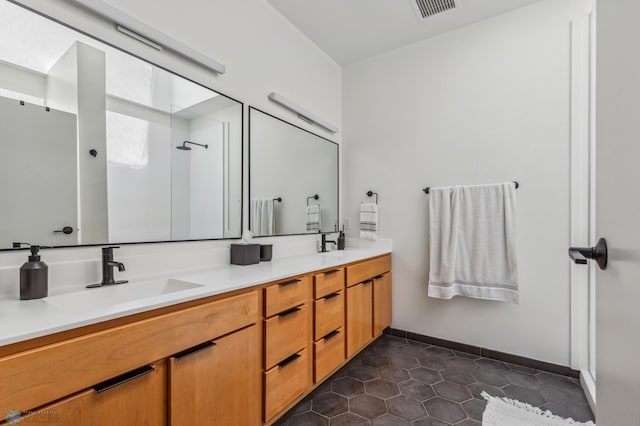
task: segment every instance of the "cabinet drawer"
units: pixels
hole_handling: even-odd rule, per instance
[[[328,294],[323,298],[314,301],[315,309],[315,317],[314,340],[318,340],[330,332],[344,325],[344,292],[340,290],[340,292]]]
[[[276,314],[306,302],[309,296],[310,277],[298,277],[296,278],[288,279],[268,287],[264,289],[265,293],[265,317],[270,317]]]
[[[155,360],[161,359],[198,344],[257,322],[259,318],[258,292],[255,291],[222,299],[78,337],[20,353],[0,358],[0,370],[2,374],[2,384],[0,388],[0,412],[5,413],[11,409],[25,411],[90,387],[95,384],[127,372]]]
[[[341,290],[344,286],[344,268],[337,268],[314,275],[314,298],[316,299]]]
[[[342,327],[325,336],[327,337],[321,339],[314,343],[314,356],[315,360],[314,371],[314,378],[315,384],[323,379],[331,372],[344,362],[345,358],[345,336]]]
[[[391,255],[385,255],[385,256],[370,260],[361,262],[347,267],[346,270],[346,278],[347,286],[351,286],[385,273],[391,270]]]
[[[306,346],[308,341],[308,337],[310,316],[308,305],[306,304],[283,312],[269,319],[265,320],[265,334],[266,338],[265,361],[265,369],[268,369]]]
[[[166,385],[166,370],[164,362],[160,362],[153,365],[154,370],[123,382],[113,387],[103,390],[89,389],[56,402],[50,405],[42,407],[29,414],[22,414],[22,420],[17,424],[39,424],[73,426],[141,425],[150,425],[159,426],[166,425],[166,408],[167,404]],[[139,403],[144,400],[144,404]]]
[[[265,421],[269,421],[298,397],[304,393],[310,385],[309,380],[309,358],[308,349],[304,349],[281,362],[265,373],[265,402],[264,413]]]

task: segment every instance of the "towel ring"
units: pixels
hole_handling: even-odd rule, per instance
[[[365,194],[369,197],[373,197],[371,196],[375,195],[375,204],[378,204],[378,193],[374,192],[370,190]]]
[[[319,199],[319,195],[317,194],[314,195],[309,197],[307,197],[307,206],[309,206],[309,200],[312,199],[317,200]]]
[[[282,197],[276,197],[278,198],[274,198],[273,201],[282,202]]]

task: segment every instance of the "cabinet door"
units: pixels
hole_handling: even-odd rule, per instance
[[[166,370],[163,362],[148,367],[136,370],[103,383],[93,388],[64,399],[58,402],[34,411],[30,414],[22,417],[21,423],[29,424],[33,423],[52,424],[58,424],[68,426],[110,426],[133,425],[163,426],[167,424],[166,407]]]
[[[391,272],[389,272],[374,278],[373,289],[373,335],[377,336],[382,333],[383,330],[391,324],[392,318],[392,299]]]
[[[169,383],[170,405],[169,415],[172,426],[183,425],[230,425],[234,424],[251,426],[261,424],[261,364],[260,338],[257,325],[253,325],[244,329],[173,356],[169,360]]]
[[[372,333],[373,329],[372,324],[373,317],[372,308],[372,297],[373,299],[372,284],[373,280],[369,280],[362,283],[347,288],[347,357],[351,356],[355,353],[371,340],[373,336]]]

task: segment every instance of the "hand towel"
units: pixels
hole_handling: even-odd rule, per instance
[[[253,199],[251,202],[251,230],[255,236],[265,236],[274,235],[275,231],[274,201],[271,199]]]
[[[306,232],[312,232],[317,233],[321,231],[321,209],[319,204],[312,205],[308,205],[306,208],[306,217],[305,221],[306,225]]]
[[[371,240],[377,240],[378,234],[378,205],[374,203],[362,203],[360,211],[360,238]]]
[[[515,184],[510,182],[505,184],[431,188],[429,194],[430,234],[430,267],[428,293],[430,297],[449,299],[457,295],[475,298],[519,303],[518,278],[516,252],[515,207]]]

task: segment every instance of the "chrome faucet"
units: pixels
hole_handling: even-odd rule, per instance
[[[320,252],[322,252],[323,253],[328,251],[326,248],[326,244],[329,243],[336,245],[337,245],[337,242],[336,241],[328,240],[326,238],[326,234],[321,234],[321,248]]]
[[[124,280],[114,281],[114,268],[118,267],[118,271],[122,272],[125,271],[125,266],[123,263],[114,261],[113,258],[113,249],[118,248],[118,246],[112,246],[108,247],[102,247],[102,273],[103,277],[101,283],[92,284],[87,286],[87,288],[93,288],[105,286],[110,285],[123,284],[128,282],[128,280]]]

